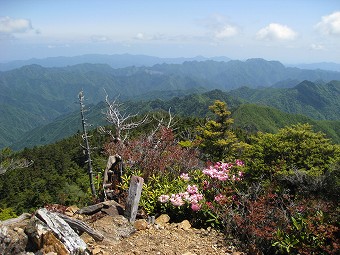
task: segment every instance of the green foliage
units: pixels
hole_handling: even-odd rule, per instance
[[[172,176],[171,174],[153,175],[144,184],[141,198],[140,205],[148,215],[158,215],[164,213],[169,214],[172,219],[177,222],[186,219],[190,220],[193,225],[197,227],[204,227],[211,226],[217,228],[224,227],[220,217],[220,210],[224,210],[224,204],[231,201],[242,175],[243,163],[237,160],[235,163],[219,163],[204,170],[193,170],[186,174],[184,172],[179,176]],[[128,188],[127,184],[130,174],[124,175],[122,187]]]
[[[140,204],[143,208],[149,215],[153,215],[157,213],[164,213],[168,211],[166,206],[159,204],[159,197],[164,194],[181,192],[180,191],[184,185],[183,180],[178,176],[173,179],[166,175],[154,175],[149,178],[148,182],[144,184]]]
[[[251,145],[247,151],[248,158],[247,163],[249,170],[249,174],[255,177],[260,177],[271,180],[274,176],[294,174],[294,169],[298,169],[307,173],[307,175],[317,177],[325,174],[332,169],[332,167],[340,158],[340,152],[339,145],[333,145],[330,140],[325,138],[324,134],[313,132],[312,127],[307,124],[299,124],[281,129],[277,134],[259,133],[252,138]]]
[[[331,138],[334,143],[340,143],[340,121],[336,121],[314,120],[310,118],[303,115],[289,114],[271,107],[266,106],[262,105],[250,104],[243,104],[235,110],[232,115],[235,121],[233,127],[238,128],[247,132],[248,133],[254,133],[260,131],[266,133],[276,133],[282,128],[293,125],[300,124],[308,124],[312,125],[315,131],[319,131],[325,133],[328,138]]]
[[[275,241],[272,245],[278,248],[282,254],[335,254],[337,248],[337,244],[335,244],[334,236],[338,229],[338,228],[327,223],[323,212],[319,210],[312,216],[304,216],[298,213],[295,217],[291,217],[291,221],[289,227],[284,231],[280,229],[277,230],[273,238]]]
[[[80,147],[81,139],[80,134],[54,144],[24,150],[16,155],[19,158],[24,158],[28,160],[32,160],[33,164],[28,167],[23,168],[19,167],[0,175],[0,204],[13,208],[14,211],[19,214],[23,212],[32,211],[37,208],[52,203],[59,203],[65,205],[77,204],[78,206],[82,206],[91,202],[88,189],[89,183],[85,168],[85,158]],[[94,159],[99,160],[95,152]],[[95,169],[96,173],[99,170]]]
[[[7,208],[0,208],[0,221],[3,221],[9,219],[18,217],[13,208],[9,207]]]
[[[234,119],[230,118],[231,113],[232,112],[228,111],[226,103],[216,100],[214,104],[208,108],[215,114],[215,120],[209,120],[205,123],[204,127],[198,127],[197,130],[198,131],[197,142],[205,155],[204,154],[204,158],[216,162],[222,160],[232,160],[238,158],[242,149],[243,145],[242,143],[239,143],[237,137],[231,129],[231,125],[233,124],[233,120]]]
[[[218,100],[228,102],[228,106],[232,109],[233,113],[232,117],[234,120],[233,128],[241,128],[249,132],[254,132],[258,131],[276,133],[278,129],[290,125],[300,123],[310,123],[316,130],[324,133],[336,143],[340,143],[340,123],[338,113],[339,103],[339,82],[333,81],[327,84],[306,85],[315,98],[319,98],[322,106],[317,105],[308,105],[309,102],[297,96],[297,88],[285,89],[272,88],[258,89],[241,88],[237,90],[228,92],[224,92],[220,90],[214,90],[199,94],[181,95],[172,99],[159,99],[148,101],[136,101],[135,96],[133,101],[126,102],[127,109],[133,113],[138,112],[143,113],[153,111],[167,111],[171,106],[171,112],[177,116],[184,116],[207,117],[213,115],[208,111],[208,106],[213,104],[214,100]],[[48,124],[32,130],[26,133],[21,138],[19,135],[11,136],[11,132],[15,132],[15,125],[20,122],[16,119],[20,116],[20,121],[24,122],[18,128],[31,127],[31,125],[26,123],[26,118],[31,115],[24,113],[20,115],[12,111],[7,119],[6,107],[0,107],[3,112],[0,116],[4,118],[4,122],[0,121],[0,134],[4,131],[0,138],[0,149],[1,147],[1,139],[7,140],[3,145],[9,145],[9,140],[17,140],[11,147],[17,149],[51,143],[75,133],[81,128],[79,116],[79,111],[63,116]],[[94,126],[101,125],[105,125],[104,120],[102,115],[103,103],[90,108],[87,116]],[[251,102],[254,104],[249,104],[241,105],[241,101],[246,102]],[[32,123],[42,125],[38,120],[33,120]],[[312,117],[320,120],[315,120],[310,117]],[[334,119],[332,122],[327,119]],[[15,120],[10,121],[11,117]],[[3,124],[7,127],[2,128]],[[304,91],[300,93],[308,93]],[[291,98],[295,98],[293,102]]]
[[[238,98],[245,100],[246,102],[265,105],[273,107],[287,113],[300,114],[307,116],[313,119],[322,120],[339,120],[340,118],[339,114],[340,104],[340,85],[339,81],[332,81],[326,84],[319,84],[308,81],[304,81],[292,88],[272,88],[274,87],[257,89],[247,88],[244,87],[231,91],[230,94]]]

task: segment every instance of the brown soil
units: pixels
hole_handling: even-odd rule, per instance
[[[203,255],[207,254],[211,255],[230,254],[242,254],[235,251],[233,247],[228,245],[224,238],[224,235],[213,229],[198,229],[190,228],[186,230],[180,228],[179,224],[173,223],[171,224],[167,223],[164,227],[160,227],[157,225],[148,225],[148,228],[144,230],[139,230],[124,238],[117,238],[116,234],[109,235],[115,231],[107,223],[109,219],[104,218],[94,222],[90,225],[94,228],[105,234],[106,238],[101,242],[95,242],[89,237],[83,237],[83,238],[90,248],[93,254],[113,255],[116,254],[124,255],[143,254],[168,255]]]

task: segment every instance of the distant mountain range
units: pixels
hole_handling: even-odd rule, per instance
[[[336,111],[333,115],[339,120],[316,120],[301,114],[299,111],[305,108],[311,110],[312,114],[317,111],[320,115],[328,113],[318,109],[317,105],[312,106],[315,101],[300,101],[298,96],[292,100],[292,108],[297,107],[291,111],[297,114],[287,113],[278,109],[285,109],[285,104],[276,103],[276,108],[265,105],[266,102],[260,98],[259,100],[246,96],[244,92],[250,90],[256,94],[264,94],[263,98],[268,97],[268,105],[273,99],[282,97],[281,102],[287,102],[292,95],[291,93],[282,93],[285,91],[299,91],[299,87],[303,87],[307,84],[311,85],[309,92],[301,90],[297,94],[302,93],[305,95],[312,94],[316,95],[324,88],[325,91],[331,91],[332,84],[317,86],[308,82],[304,82],[292,89],[274,89],[270,88],[262,89],[256,89],[242,88],[228,92],[223,92],[219,90],[215,90],[199,94],[194,94],[181,97],[176,97],[169,100],[131,101],[125,102],[125,107],[132,113],[144,113],[158,111],[166,111],[171,107],[172,115],[206,117],[209,113],[208,107],[213,104],[214,100],[226,101],[235,121],[234,126],[250,132],[262,131],[263,132],[277,132],[279,128],[298,123],[310,123],[316,131],[321,131],[335,142],[340,144],[340,111]],[[11,146],[15,149],[20,149],[37,145],[48,144],[72,135],[81,130],[81,123],[79,110],[72,113],[61,117],[50,123],[27,132]],[[95,106],[90,106],[86,116],[88,120],[92,125],[91,129],[101,125],[108,125],[105,121],[102,113],[105,108],[105,104],[101,102]],[[333,86],[336,88],[335,93],[340,98],[339,90],[340,84],[338,83]],[[339,110],[339,103],[334,102],[330,99],[330,103],[332,102],[336,104],[332,109]],[[327,93],[324,93],[320,98],[327,99]],[[243,99],[247,98],[255,103],[249,103]],[[242,95],[242,99],[235,95]],[[269,97],[271,93],[274,97]]]
[[[18,60],[0,63],[0,71],[6,71],[22,67],[28,65],[34,65],[32,64],[40,65],[44,67],[65,67],[84,63],[93,64],[107,64],[114,68],[121,68],[133,66],[139,67],[144,66],[149,67],[158,64],[181,64],[185,62],[211,60],[221,62],[227,62],[231,60],[230,58],[224,56],[208,57],[198,56],[190,58],[179,57],[177,58],[165,58],[143,55],[121,54],[114,54],[110,55],[106,54],[87,54],[78,56],[66,57],[65,56],[44,58],[40,59],[34,58],[26,60]],[[287,64],[286,67],[296,67],[301,69],[318,70],[316,69],[340,72],[340,63],[324,62],[319,63],[299,64]]]
[[[88,55],[83,55],[71,57],[52,57],[41,59],[18,60],[5,63],[0,63],[0,71],[6,71],[22,67],[23,66],[36,64],[45,67],[65,67],[80,64],[86,63],[91,64],[105,64],[109,65],[113,68],[122,68],[132,66],[140,67],[141,66],[152,66],[156,64],[161,64],[165,63],[174,64],[181,64],[187,61],[204,61],[208,60],[221,61],[228,62],[230,59],[226,57],[215,57],[207,58],[202,56],[198,56],[191,58],[186,58],[182,57],[178,58],[164,58],[142,55],[120,54],[109,55],[101,54],[86,54]]]
[[[340,80],[340,72],[317,70],[309,70],[287,67],[276,61],[268,61],[261,59],[252,59],[245,61],[215,61],[211,60],[199,61],[188,61],[181,64],[157,64],[149,67],[145,66],[131,66],[123,68],[113,68],[107,64],[81,64],[64,67],[43,67],[39,65],[30,65],[4,72],[0,72],[0,148],[14,143],[32,129],[44,126],[65,115],[78,110],[77,95],[82,89],[87,99],[86,103],[95,105],[105,99],[105,91],[111,98],[119,96],[120,101],[152,100],[157,99],[167,100],[173,97],[181,97],[195,93],[196,94],[216,89],[223,91],[228,91],[242,88],[229,94],[246,102],[269,105],[290,113],[304,114],[316,119],[339,120],[339,84],[333,80]],[[187,111],[196,111],[196,105]]]
[[[296,68],[307,69],[315,70],[319,69],[324,70],[335,71],[340,72],[340,65],[339,63],[325,62],[321,62],[319,63],[301,64],[289,65],[287,66],[298,67]]]

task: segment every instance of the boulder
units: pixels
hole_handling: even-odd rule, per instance
[[[8,255],[15,254],[20,254],[24,252],[28,241],[28,237],[27,236],[22,228],[15,227],[13,228],[10,226],[0,226],[0,254],[4,254]]]
[[[139,219],[134,222],[134,226],[136,230],[144,230],[148,228],[148,224],[146,220],[144,219]]]
[[[167,222],[168,223],[170,220],[170,219],[169,215],[165,214],[160,215],[157,219],[156,217],[155,224],[162,226],[165,226]]]
[[[188,230],[191,228],[191,224],[190,223],[188,220],[183,220],[182,222],[178,224],[178,227],[179,229]]]

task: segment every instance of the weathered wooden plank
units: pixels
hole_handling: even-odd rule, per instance
[[[76,254],[87,254],[87,245],[67,223],[61,218],[56,214],[51,212],[44,208],[43,208],[36,211],[36,216],[46,224],[52,231],[56,236],[65,246],[71,255]]]
[[[125,217],[127,217],[131,223],[135,221],[137,215],[138,207],[141,195],[144,179],[141,177],[136,176],[132,176],[131,179],[129,188],[129,192],[126,205],[125,212]]]
[[[58,213],[57,215],[64,220],[65,220],[66,224],[67,222],[71,228],[81,234],[84,232],[88,233],[94,240],[98,241],[102,241],[104,238],[104,236],[96,231],[90,227],[85,223],[82,221],[68,217],[68,216],[61,214]]]

